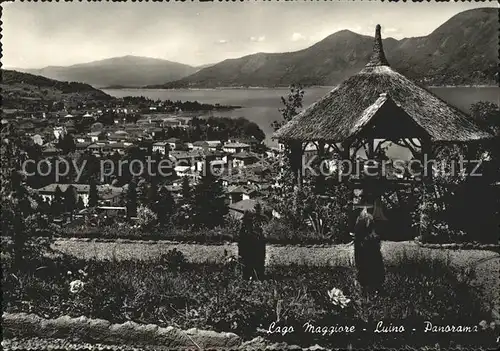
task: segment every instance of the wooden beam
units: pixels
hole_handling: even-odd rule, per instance
[[[402,141],[405,145],[412,153],[414,157],[418,157],[419,153],[409,142],[408,139],[402,139]]]
[[[328,147],[329,150],[331,148],[340,155],[342,155],[342,150],[338,147],[336,143],[327,143]]]
[[[292,171],[295,176],[294,182],[299,188],[302,187],[302,165],[303,147],[303,143],[299,141],[294,141],[290,143],[290,151],[291,163]]]

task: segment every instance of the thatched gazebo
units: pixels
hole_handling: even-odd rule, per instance
[[[405,147],[419,160],[432,160],[434,146],[444,143],[459,143],[477,141],[492,137],[489,133],[481,129],[467,116],[455,107],[451,106],[429,91],[413,82],[390,67],[383,50],[380,25],[377,25],[373,53],[365,68],[341,83],[325,96],[304,110],[279,129],[273,136],[289,148],[296,181],[299,186],[302,182],[302,154],[305,147],[313,142],[316,146],[318,155],[324,155],[328,150],[332,150],[344,160],[355,161],[358,154],[362,148],[368,160],[375,160],[380,153],[381,148],[389,143]],[[377,176],[377,182],[370,182],[372,190],[384,187],[388,180]],[[393,183],[405,183],[406,179],[393,179]],[[366,191],[366,185],[358,179],[358,185]],[[423,173],[430,178],[433,171]]]

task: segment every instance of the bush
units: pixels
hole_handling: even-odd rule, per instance
[[[267,242],[273,244],[298,244],[302,245],[306,244],[332,244],[336,242],[330,234],[321,233],[314,231],[309,228],[305,228],[301,229],[292,227],[287,221],[281,218],[273,218],[263,226],[263,231]]]
[[[137,218],[138,216],[137,222],[141,229],[150,229],[156,224],[158,219],[156,214],[148,207],[144,206],[140,206],[137,210]]]
[[[160,256],[160,259],[159,259],[161,266],[166,267],[171,270],[174,271],[178,271],[183,269],[186,267],[187,261],[183,253],[175,248],[171,250],[170,250],[165,254]]]
[[[426,219],[427,228],[421,236],[422,242],[443,243],[458,243],[476,241],[483,243],[498,243],[498,188],[491,184],[495,180],[487,175],[488,162],[483,162],[479,169],[475,170],[475,162],[466,163],[463,169],[457,172],[453,166],[464,160],[483,160],[482,151],[473,145],[453,145],[439,148],[436,156],[435,175],[425,188],[418,189],[417,200],[420,208],[414,213],[415,225],[419,224],[421,214]],[[483,173],[481,177],[473,176],[473,171]]]
[[[348,229],[348,215],[350,211],[350,191],[345,185],[331,184],[326,187],[329,190],[323,194],[316,193],[314,187],[310,185],[304,185],[302,189],[296,188],[292,194],[285,192],[281,194],[275,194],[272,204],[274,205],[274,210],[279,214],[281,219],[289,225],[299,237],[305,239],[303,233],[309,237],[312,232],[317,241],[340,242],[345,242],[349,240]]]
[[[476,242],[491,244],[498,243],[498,209],[495,187],[469,182],[465,182],[457,185],[437,183],[429,185],[425,199],[418,210],[427,218],[429,228],[426,234],[421,237],[423,242],[430,243],[453,243]],[[416,224],[420,223],[417,218]]]

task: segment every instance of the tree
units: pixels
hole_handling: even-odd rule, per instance
[[[137,216],[137,194],[136,185],[134,181],[131,181],[128,186],[126,200],[127,216],[128,218]]]
[[[77,209],[80,210],[84,209],[85,207],[85,205],[83,201],[82,197],[79,196],[78,198],[77,205]]]
[[[29,196],[27,190],[21,182],[20,174],[16,171],[12,171],[11,175],[6,182],[2,181],[2,234],[12,237],[12,248],[14,255],[14,260],[15,264],[20,264],[25,254],[26,247],[29,240],[29,236],[26,219],[33,213]]]
[[[29,260],[37,257],[50,250],[50,238],[38,240],[35,236],[42,231],[49,236],[55,228],[51,228],[43,213],[43,208],[39,204],[41,198],[34,195],[31,189],[26,184],[20,171],[21,162],[24,156],[23,144],[15,127],[9,124],[2,128],[1,156],[1,188],[0,186],[2,225],[2,235],[10,237],[11,241],[2,246],[2,252],[4,248],[13,258],[15,268],[25,264],[30,265]]]
[[[181,185],[181,194],[183,199],[183,203],[185,204],[190,203],[192,194],[191,192],[191,188],[190,184],[189,179],[186,175],[185,177],[183,177]]]
[[[485,101],[481,101],[471,105],[470,111],[472,116],[478,124],[491,131],[495,136],[500,136],[500,109],[499,105],[491,102]]]
[[[63,205],[63,193],[59,186],[56,186],[56,188],[54,192],[54,197],[51,204],[51,209],[53,216],[59,216],[62,212],[64,208]]]
[[[98,122],[108,126],[114,124],[115,115],[111,112],[106,112],[99,116],[98,118]]]
[[[146,199],[146,203],[156,214],[156,208],[155,208],[159,199],[159,188],[157,184],[155,179],[153,178],[151,182],[151,183],[147,189]]]
[[[77,201],[78,195],[76,190],[73,185],[69,185],[63,195],[63,200],[64,208],[65,212],[69,212],[70,213],[70,217],[72,220],[74,211],[76,209],[77,205]]]
[[[303,101],[304,91],[301,85],[292,85],[290,88],[290,92],[287,97],[281,97],[281,100],[284,106],[280,111],[283,121],[273,121],[272,126],[275,131],[288,122],[296,115],[303,106]],[[278,176],[278,181],[283,187],[283,194],[288,194],[292,191],[296,181],[296,176],[292,170],[291,149],[289,143],[285,143],[285,149],[282,158],[280,173]]]
[[[298,109],[301,109],[303,106],[303,101],[304,91],[301,85],[292,84],[290,88],[290,92],[286,98],[281,96],[281,100],[284,106],[284,107],[279,110],[282,116],[283,121],[274,121],[272,124],[273,129],[276,131],[283,125],[291,120],[294,116],[298,114]]]
[[[164,187],[162,187],[159,191],[158,199],[157,200],[153,207],[153,211],[157,214],[158,221],[161,226],[165,226],[171,224],[172,220],[175,210],[175,202],[169,190]]]
[[[147,206],[150,206],[149,199],[150,201],[150,191],[152,187],[151,185],[147,183],[144,179],[140,179],[138,183],[138,185],[136,189],[137,190],[138,202],[139,204]],[[154,187],[152,190],[154,191]]]
[[[61,149],[65,155],[76,150],[76,145],[73,136],[70,134],[65,134],[58,140],[57,147]]]
[[[96,207],[98,204],[98,192],[96,182],[94,177],[92,175],[90,178],[89,190],[88,199],[88,206],[91,207]]]
[[[213,228],[224,224],[224,217],[228,212],[228,207],[225,200],[225,195],[221,183],[212,173],[207,167],[205,163],[205,169],[202,173],[203,175],[194,190],[193,203],[193,223],[195,227],[200,227]]]

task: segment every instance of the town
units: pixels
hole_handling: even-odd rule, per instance
[[[267,147],[263,142],[264,134],[257,125],[243,118],[199,117],[195,113],[203,114],[203,109],[231,109],[236,107],[185,102],[155,101],[144,98],[126,97],[103,102],[81,103],[74,107],[61,105],[61,110],[54,112],[45,112],[46,106],[32,106],[35,110],[28,112],[16,109],[3,111],[2,130],[15,130],[24,141],[26,182],[36,190],[52,219],[57,222],[65,222],[83,216],[89,208],[89,200],[96,196],[97,203],[90,203],[97,211],[136,218],[136,210],[127,214],[126,200],[128,185],[132,180],[138,185],[138,197],[147,192],[147,188],[153,186],[159,192],[168,191],[176,201],[181,201],[186,191],[183,187],[194,188],[200,181],[206,166],[216,170],[222,184],[225,200],[231,214],[240,219],[244,212],[253,209],[258,202],[264,203],[276,181],[276,164],[280,149]],[[147,158],[158,163],[169,161],[169,173],[161,172],[163,176],[144,167],[136,171],[131,167],[123,167],[122,163],[143,160],[146,165]],[[85,165],[84,169],[77,173],[78,165]],[[91,194],[96,188],[97,194]]]

